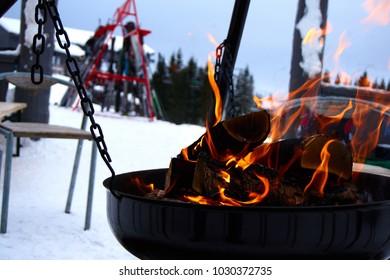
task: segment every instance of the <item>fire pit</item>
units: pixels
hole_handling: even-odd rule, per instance
[[[381,138],[380,127],[388,110],[388,106],[363,101],[365,96],[360,93],[347,98],[337,98],[331,107],[328,98],[312,95],[312,91],[318,91],[320,81],[316,79],[307,80],[306,87],[298,90],[302,95],[290,95],[292,106],[282,106],[268,114],[265,110],[238,117],[231,116],[222,121],[222,112],[227,100],[227,81],[218,77],[230,76],[238,48],[249,1],[236,1],[222,62],[217,58],[219,70],[210,81],[215,97],[206,122],[206,133],[172,159],[169,169],[146,170],[121,174],[107,179],[103,183],[107,190],[108,219],[115,236],[125,249],[142,259],[390,259],[390,176],[385,174],[379,175],[352,169],[353,163],[363,164]],[[214,202],[206,204],[198,204],[195,197]],[[306,125],[306,116],[315,123]],[[319,197],[320,203],[311,203]]]
[[[390,177],[364,173],[359,174],[359,188],[364,188],[372,193],[374,202],[357,205],[305,207],[252,207],[246,206],[238,207],[203,205],[174,201],[145,198],[136,185],[130,183],[137,179],[149,184],[164,185],[167,169],[158,169],[120,174],[114,178],[112,190],[119,194],[119,197],[107,190],[108,219],[115,236],[125,249],[141,259],[312,259],[386,259],[390,257],[390,188]],[[108,190],[111,178],[104,180],[104,185]]]

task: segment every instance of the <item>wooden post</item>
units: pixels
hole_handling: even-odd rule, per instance
[[[32,122],[47,123],[49,122],[49,105],[50,89],[43,89],[31,90],[19,88],[15,88],[15,102],[24,102],[28,104],[22,115],[22,121]],[[20,41],[21,49],[17,67],[17,71],[22,72],[30,72],[32,64],[35,64],[35,56],[33,55],[32,48],[26,41],[26,34],[30,35],[26,31],[27,26],[35,22],[33,13],[26,14],[26,11],[35,11],[35,6],[38,2],[34,0],[22,0],[21,17]],[[44,27],[43,33],[46,37],[46,44],[44,53],[40,56],[40,63],[44,70],[44,74],[52,75],[52,59],[54,51],[54,28],[48,14],[48,19]],[[38,30],[37,25],[32,25],[37,28],[35,29]],[[27,6],[29,9],[25,10]]]

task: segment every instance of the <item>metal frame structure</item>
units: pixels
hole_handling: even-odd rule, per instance
[[[104,31],[108,31],[103,47],[99,52],[85,80],[85,85],[87,89],[94,79],[125,81],[129,81],[143,84],[145,87],[147,102],[148,115],[151,120],[154,118],[154,113],[150,86],[147,67],[147,63],[142,44],[142,38],[152,32],[149,30],[141,29],[139,24],[135,1],[136,0],[126,0],[126,2],[116,10],[113,17],[116,21],[114,23],[103,27]],[[126,38],[132,36],[136,36],[142,62],[142,77],[131,76],[99,71],[99,67],[104,55],[108,49],[109,44],[114,36],[114,33],[119,26],[122,30],[123,38]],[[132,17],[135,23],[135,29],[128,33],[127,34],[124,25],[124,20],[128,17]]]

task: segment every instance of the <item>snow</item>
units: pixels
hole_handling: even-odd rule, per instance
[[[0,25],[6,30],[11,33],[15,34],[19,34],[20,32],[20,20],[18,19],[3,17],[1,18],[0,19]]]
[[[310,44],[306,44],[302,43],[302,54],[303,60],[300,64],[305,73],[307,73],[310,77],[314,77],[322,72],[322,63],[320,59],[320,54],[323,49],[323,43],[321,43],[321,40],[317,39]],[[315,28],[315,30],[320,30],[321,20],[322,18],[320,8],[320,0],[305,0],[306,9],[305,14],[297,24],[296,27],[299,30],[302,40],[310,30],[310,29]]]
[[[0,55],[13,56],[18,56],[20,53],[20,48],[21,50],[20,44],[18,44],[16,49],[12,50],[2,50],[0,51]]]
[[[38,2],[37,0],[28,0],[25,5],[24,14],[26,21],[25,38],[25,42],[24,42],[27,47],[31,47],[33,43],[33,38],[34,36],[37,32],[37,25],[35,21],[35,8]],[[41,42],[40,40],[36,42]]]
[[[7,234],[0,234],[0,260],[51,260],[55,259],[64,260],[113,260],[136,259],[122,247],[111,232],[106,216],[106,190],[101,183],[111,175],[100,156],[98,157],[93,205],[91,230],[84,231],[84,225],[91,143],[85,142],[70,215],[64,212],[76,144],[75,140],[45,139],[34,141],[24,138],[20,157],[13,157],[10,203]],[[158,120],[152,121],[139,117],[126,117],[110,112],[100,112],[96,106],[95,120],[101,125],[116,174],[146,169],[167,168],[171,157],[176,156],[181,149],[196,140],[204,131],[203,127],[191,125],[178,125]],[[59,107],[52,104],[50,108],[50,122],[64,124],[77,127],[80,123],[82,112],[69,108]],[[59,87],[52,87],[52,94],[58,97],[63,89]],[[0,199],[2,194],[2,187],[0,187]]]
[[[87,41],[94,36],[95,32],[91,31],[73,28],[68,27],[64,27],[64,28],[68,35],[71,42],[71,45],[69,49],[71,54],[75,57],[85,56],[85,51],[79,46],[84,46]],[[9,32],[15,34],[20,34],[20,20],[6,17],[2,17],[0,20],[0,25]],[[38,28],[35,22],[35,18],[30,16],[29,23],[27,29],[25,38],[30,46],[31,46],[33,37],[37,32]],[[123,48],[123,36],[114,33],[115,39],[116,37],[114,50],[119,51]],[[151,47],[144,43],[143,46],[144,52],[147,54],[153,55],[156,51]],[[55,44],[55,51],[61,53],[66,53],[62,48],[61,49],[56,41]],[[32,16],[35,12],[34,9]],[[111,44],[110,42],[107,43]]]

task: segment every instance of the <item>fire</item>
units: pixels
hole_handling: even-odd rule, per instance
[[[390,2],[387,0],[368,0],[364,2],[363,6],[365,10],[366,10],[368,14],[367,17],[362,20],[362,23],[369,23],[381,25],[385,25],[389,24],[390,20]]]
[[[341,55],[344,51],[347,48],[351,46],[351,42],[346,39],[346,32],[344,31],[340,36],[339,40],[339,44],[337,49],[334,55],[334,59],[337,63],[339,60]]]
[[[334,140],[329,140],[325,145],[322,150],[320,155],[321,161],[321,163],[314,173],[310,182],[305,188],[304,192],[306,192],[310,189],[312,188],[316,188],[319,195],[322,196],[324,195],[324,190],[328,176],[328,166],[331,154],[328,151],[329,145],[336,141]]]
[[[310,28],[303,39],[302,44],[305,45],[309,43],[310,47],[311,47],[314,45],[315,41],[319,39],[322,46],[323,42],[322,39],[323,37],[331,32],[332,32],[332,28],[329,22],[328,21],[324,29],[314,27]]]
[[[355,162],[364,162],[368,155],[374,150],[378,143],[380,137],[381,127],[384,120],[385,113],[389,111],[390,107],[371,102],[372,103],[357,103],[355,111],[352,117],[353,118],[353,122],[356,126],[356,130],[352,139],[351,142],[352,147],[355,158],[354,157]],[[361,89],[358,93],[359,95],[363,95],[365,91]]]
[[[219,88],[214,78],[215,71],[215,67],[212,62],[211,60],[211,56],[209,54],[208,59],[208,79],[214,93],[215,101],[215,110],[214,112],[216,121],[214,125],[221,121],[222,117],[222,110],[223,110],[221,97],[220,93]]]
[[[269,195],[273,196],[279,183],[278,179],[286,174],[290,175],[289,170],[296,168],[296,164],[304,155],[311,154],[301,147],[292,147],[287,159],[280,160],[282,154],[277,145],[285,139],[294,140],[320,133],[330,137],[325,139],[318,145],[313,158],[309,156],[305,158],[305,167],[299,162],[301,168],[310,169],[310,183],[306,178],[302,186],[305,194],[314,192],[320,196],[324,196],[327,183],[336,175],[339,180],[347,180],[352,177],[351,173],[342,168],[337,169],[335,162],[339,161],[352,163],[351,148],[354,162],[364,162],[367,157],[376,147],[381,136],[381,128],[390,107],[374,101],[368,102],[366,97],[370,94],[360,89],[353,98],[338,96],[334,104],[318,94],[323,77],[310,78],[299,88],[288,93],[287,100],[281,103],[277,101],[276,95],[260,98],[255,96],[254,100],[259,108],[268,107],[270,112],[270,131],[266,140],[248,152],[242,153],[234,153],[230,150],[219,153],[216,147],[220,148],[219,142],[214,143],[210,130],[221,124],[223,108],[220,92],[214,76],[215,68],[209,54],[208,61],[208,78],[213,91],[215,100],[214,115],[215,122],[210,124],[206,119],[206,133],[202,136],[201,140],[192,150],[203,149],[207,144],[209,156],[223,166],[214,173],[206,173],[211,169],[207,164],[204,173],[212,179],[205,189],[192,187],[196,192],[204,195],[185,195],[183,199],[194,203],[203,204],[233,206],[254,205],[260,204]],[[312,45],[332,29],[328,23],[324,29],[310,28],[302,43]],[[333,57],[335,61],[339,61],[340,57],[351,44],[344,31],[340,37],[338,47]],[[272,169],[277,170],[278,178],[261,176],[255,172],[256,168],[248,168],[257,164]],[[344,84],[351,85],[351,77],[343,71],[337,78]],[[233,188],[241,178],[245,178],[247,185],[239,187],[238,195]],[[181,155],[184,160],[192,161],[187,148],[181,150]],[[305,121],[310,121],[314,129],[310,131],[302,132]],[[334,152],[340,145],[347,150],[335,153],[343,159],[339,160]],[[219,46],[214,38],[208,33],[209,39],[215,46]],[[252,177],[253,173],[257,177],[258,181]],[[251,142],[244,142],[248,147]],[[251,176],[248,180],[247,173]],[[390,70],[390,58],[388,62]],[[204,197],[209,195],[213,198]],[[330,99],[333,97],[325,96]]]
[[[329,116],[325,119],[318,118],[318,120],[320,124],[320,130],[324,131],[326,128],[333,124],[340,123],[340,122],[348,111],[352,109],[353,109],[353,105],[352,100],[349,100],[348,104],[349,105],[342,109],[342,110],[339,114],[335,115],[326,114]],[[339,110],[339,108],[335,106],[334,105],[334,108],[331,106],[328,108],[328,112],[331,112]]]
[[[256,175],[260,180],[264,189],[264,193],[259,193],[251,191],[247,191],[248,200],[243,201],[230,197],[226,194],[227,188],[218,186],[219,191],[218,195],[219,195],[218,199],[211,199],[200,195],[196,196],[192,196],[184,195],[184,199],[194,203],[201,204],[231,206],[255,205],[261,202],[268,194],[270,189],[269,182],[267,178],[256,174]],[[229,178],[228,173],[225,172],[226,180],[231,181],[227,178]]]
[[[216,47],[220,46],[219,45],[219,44],[216,40],[212,35],[208,33],[207,36],[210,42]]]
[[[149,184],[146,184],[138,178],[136,176],[135,178],[131,178],[131,184],[138,187],[139,190],[143,193],[149,193],[154,191],[155,187],[153,183]]]
[[[221,205],[234,206],[251,205],[255,205],[259,203],[268,195],[270,188],[269,181],[266,177],[256,174],[256,175],[260,180],[264,189],[264,192],[260,194],[260,193],[255,192],[251,191],[247,191],[248,199],[249,200],[244,201],[229,197],[225,193],[227,189],[222,187],[219,188],[219,193],[221,202]]]
[[[227,172],[223,170],[221,170],[220,173],[221,177],[228,183],[230,183],[230,174]]]
[[[184,195],[184,198],[189,201],[194,203],[206,205],[211,204],[215,204],[212,200],[199,195],[200,196],[192,196]]]

